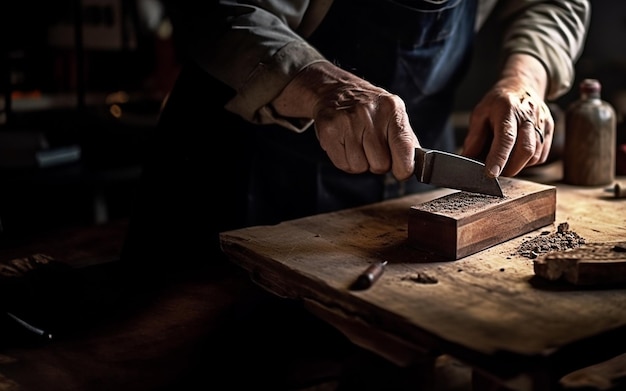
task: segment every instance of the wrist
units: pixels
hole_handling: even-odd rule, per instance
[[[546,69],[541,61],[535,57],[531,55],[523,53],[514,53],[509,56],[506,61],[501,74],[501,79],[513,78],[522,80],[524,84],[532,87],[539,96],[544,99],[548,90],[548,74]]]
[[[273,109],[280,115],[286,117],[301,118],[314,119],[314,110],[319,99],[320,90],[332,80],[330,69],[336,67],[328,62],[324,61],[314,63],[307,66],[295,76],[272,102]]]

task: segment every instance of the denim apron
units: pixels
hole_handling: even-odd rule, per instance
[[[455,97],[454,92],[469,66],[474,33],[477,0],[335,0],[324,20],[308,41],[333,63],[399,96],[405,101],[411,124],[423,147],[453,152],[455,146],[454,131],[450,119]],[[310,205],[305,214],[325,212],[376,202],[432,188],[412,178],[407,182],[398,183],[391,175],[347,174],[335,168],[319,147],[313,131],[308,129],[304,135],[285,134],[281,131],[276,134],[260,128],[257,142],[270,152],[261,158],[264,162],[273,161],[275,165],[255,165],[257,181],[252,181],[253,189],[262,189],[278,171],[285,170],[283,158],[288,157],[296,159],[290,167],[300,167],[302,171],[293,175],[300,181],[291,185],[305,188],[305,193],[292,200],[283,198],[280,202],[281,206],[308,201]],[[274,189],[263,198],[261,190],[250,199],[252,212],[261,211],[272,203],[278,191]],[[306,181],[303,175],[309,175],[310,180]],[[269,216],[257,215],[261,219]]]
[[[143,271],[172,267],[172,263],[185,264],[224,256],[219,247],[219,232],[251,225],[272,224],[309,215],[363,205],[422,190],[414,178],[400,184],[389,175],[348,174],[335,168],[320,145],[312,128],[299,134],[277,126],[260,126],[249,123],[222,108],[235,92],[192,63],[185,63],[162,111],[158,125],[147,141],[142,177],[138,186],[124,257],[136,261]],[[454,147],[453,130],[449,123],[449,115],[453,107],[455,89],[468,65],[474,31],[476,0],[336,0],[310,40],[327,58],[342,67],[402,97],[405,101],[412,125],[423,147],[450,150]]]

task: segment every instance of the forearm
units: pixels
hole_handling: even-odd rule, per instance
[[[290,118],[312,119],[314,116],[313,110],[317,102],[317,94],[316,90],[321,87],[331,79],[330,75],[323,69],[326,67],[319,65],[310,65],[295,76],[272,102],[272,106],[278,115]]]
[[[590,17],[590,4],[588,0],[554,0],[548,1],[508,0],[501,16],[508,27],[504,36],[503,53],[507,58],[516,53],[525,53],[533,56],[542,63],[547,73],[548,78],[545,95],[545,99],[556,99],[562,95],[570,89],[574,78],[574,63],[582,52]]]
[[[249,1],[229,1],[223,0],[212,2],[168,1],[176,31],[184,45],[183,49],[190,59],[211,75],[233,89],[233,97],[226,105],[226,109],[254,123],[280,123],[296,131],[307,125],[291,123],[285,118],[275,118],[270,103],[301,70],[312,63],[323,60],[322,56],[295,32],[307,8],[308,1],[302,0],[287,1],[281,0],[267,1],[262,8]]]

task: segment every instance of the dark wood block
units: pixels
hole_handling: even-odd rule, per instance
[[[500,178],[500,184],[504,194],[504,198],[465,192],[457,192],[417,205],[411,206],[408,224],[408,239],[412,245],[435,253],[452,260],[459,259],[555,222],[556,204],[556,187],[513,178]]]

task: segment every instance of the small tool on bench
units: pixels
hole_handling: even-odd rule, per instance
[[[371,264],[359,275],[350,288],[352,290],[365,290],[371,287],[380,277],[383,274],[385,266],[387,265],[387,261],[380,261]]]
[[[500,197],[504,196],[497,178],[491,177],[486,174],[485,165],[481,162],[458,155],[446,152],[421,148],[416,148],[415,153],[415,175],[420,182],[437,186],[465,191],[469,192],[478,193]]]

